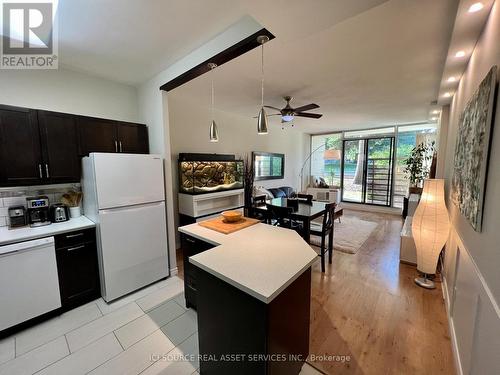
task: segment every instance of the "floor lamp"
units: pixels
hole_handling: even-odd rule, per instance
[[[417,277],[414,282],[420,286],[429,289],[435,288],[434,282],[428,279],[427,275],[436,273],[437,264],[440,253],[448,238],[450,226],[448,214],[444,198],[444,179],[429,179],[424,181],[424,185],[421,199],[414,214],[412,221],[412,234],[414,239],[417,252],[417,270],[423,274],[423,277]]]
[[[326,148],[326,144],[323,144],[313,150],[304,161],[301,169],[299,175],[300,182],[299,183],[299,190],[302,191],[303,187],[303,176],[304,170],[308,161],[310,160],[314,153],[322,148]],[[323,160],[340,160],[341,158],[341,152],[340,150],[332,149],[325,149],[323,153]]]

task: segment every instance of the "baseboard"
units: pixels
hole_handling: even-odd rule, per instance
[[[178,273],[178,267],[177,267],[170,269],[170,276],[176,276]]]
[[[382,213],[394,215],[401,216],[401,208],[387,207],[372,205],[360,204],[344,202],[339,203],[343,208],[351,210]]]

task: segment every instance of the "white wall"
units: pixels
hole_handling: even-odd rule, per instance
[[[174,201],[172,181],[170,177],[172,168],[170,156],[170,136],[167,94],[159,89],[162,85],[229,47],[260,30],[262,26],[250,17],[245,17],[211,40],[182,59],[178,61],[148,81],[138,87],[139,113],[142,122],[148,124],[149,128],[150,152],[165,156],[165,179],[168,231],[169,253],[170,266],[172,273],[176,271],[175,237],[177,236],[174,220]]]
[[[500,167],[500,106],[497,102],[492,135],[488,173],[483,218],[483,227],[482,232],[476,232],[450,200],[448,206],[452,223],[480,270],[484,278],[490,287],[497,301],[500,301],[500,251],[499,247],[500,239]],[[459,118],[465,106],[487,73],[494,64],[500,66],[500,3],[496,2],[493,7],[488,21],[472,55],[470,62],[461,80],[451,106],[450,115],[449,131],[447,140],[445,176],[447,180],[447,188],[448,194],[453,171],[453,161]]]
[[[57,70],[0,70],[0,104],[3,104],[77,114],[134,122],[139,121],[137,89],[131,86],[68,70],[61,69]]]
[[[279,120],[273,119],[268,127],[269,133],[261,136],[257,132],[257,120],[230,113],[215,110],[214,114],[219,133],[219,142],[213,143],[209,141],[210,109],[193,102],[175,97],[175,89],[168,97],[168,101],[170,132],[170,154],[172,166],[171,174],[174,197],[174,213],[176,228],[178,221],[178,207],[177,203],[178,181],[177,161],[179,153],[205,153],[234,154],[238,157],[244,157],[254,151],[274,152],[285,154],[285,172],[284,179],[258,181],[254,184],[269,187],[292,186],[297,190],[299,186],[299,172],[310,147],[310,136],[295,129],[288,128],[282,131]]]
[[[462,216],[449,197],[451,180],[453,172],[453,161],[459,118],[465,106],[487,73],[494,64],[500,66],[500,3],[496,2],[491,11],[488,21],[476,46],[453,100],[450,111],[444,173],[447,181],[448,207],[453,228],[446,250],[444,277],[445,293],[451,325],[451,333],[464,374],[487,374],[500,373],[500,311],[499,307],[500,295],[500,193],[500,105],[497,98],[495,118],[493,126],[483,218],[483,228],[481,233],[475,232],[471,226]]]

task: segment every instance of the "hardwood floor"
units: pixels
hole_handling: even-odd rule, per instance
[[[323,360],[312,361],[316,367],[329,374],[455,374],[447,320],[440,282],[435,290],[426,290],[413,284],[416,273],[416,267],[399,263],[399,238],[402,222],[399,216],[346,210],[345,215],[354,216],[364,220],[377,222],[378,226],[359,251],[353,255],[334,251],[333,263],[328,265],[325,273],[321,274],[319,264],[313,266],[310,353],[319,355],[325,354],[351,357],[349,361],[342,362]]]
[[[365,220],[377,222],[378,226],[358,252],[353,255],[334,251],[333,264],[328,264],[324,275],[320,271],[319,261],[313,268],[312,286],[310,353],[317,358],[310,357],[309,363],[327,374],[393,374],[397,375],[416,374],[455,374],[447,320],[440,282],[435,290],[426,290],[415,285],[413,281],[416,275],[415,267],[399,263],[399,235],[402,224],[400,216],[348,210],[344,214]],[[178,250],[177,257],[180,278],[182,276],[182,253]],[[326,358],[321,356],[337,356],[333,358]]]

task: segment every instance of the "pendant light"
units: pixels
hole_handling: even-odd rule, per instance
[[[264,108],[264,44],[269,41],[269,37],[265,35],[260,35],[262,36],[257,37],[257,42],[261,44],[261,69],[262,67],[261,74],[261,108],[258,115],[258,122],[257,126],[258,134],[262,135],[268,133],[267,124],[267,115]]]
[[[214,72],[213,71],[217,66],[217,64],[213,63],[209,63],[208,66],[210,68],[211,72],[211,122],[209,132],[210,142],[218,142],[218,131],[217,126],[214,120],[214,80],[213,76]]]

